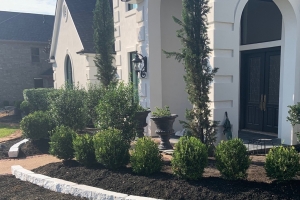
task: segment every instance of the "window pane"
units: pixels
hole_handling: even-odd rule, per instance
[[[31,58],[32,62],[40,62],[39,52],[39,48],[31,48]]]
[[[38,79],[34,79],[34,88],[43,88],[43,79],[39,78]]]
[[[137,4],[128,4],[128,11],[133,10],[131,9],[136,9],[137,8]]]
[[[282,17],[281,13],[276,4],[272,1],[249,0],[243,12],[241,23],[241,45],[266,42],[280,40],[282,32]]]

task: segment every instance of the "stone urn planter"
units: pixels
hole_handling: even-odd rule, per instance
[[[146,123],[146,119],[148,115],[151,111],[149,110],[145,110],[147,111],[142,111],[136,112],[135,119],[136,120],[138,125],[137,130],[137,137],[141,138],[144,137],[144,126],[145,128],[148,124]]]
[[[170,140],[170,135],[174,132],[173,125],[174,122],[176,117],[178,117],[178,115],[176,114],[171,114],[171,113],[168,106],[164,107],[166,108],[156,108],[156,111],[153,112],[153,116],[150,118],[155,124],[157,128],[155,132],[160,137],[161,141],[159,147],[160,150],[164,150],[173,149],[169,140]]]

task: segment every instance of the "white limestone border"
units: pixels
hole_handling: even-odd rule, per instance
[[[21,165],[15,165],[10,167],[13,175],[18,179],[29,182],[53,191],[62,193],[66,194],[70,194],[74,196],[84,197],[93,200],[160,200],[158,199],[150,198],[130,195],[109,191],[98,188],[85,185],[81,185],[71,182],[39,174],[37,174],[29,170],[24,169]]]
[[[19,151],[19,150],[21,146],[22,145],[29,141],[28,139],[25,139],[13,145],[9,150],[8,155],[10,158],[14,158],[18,157]]]

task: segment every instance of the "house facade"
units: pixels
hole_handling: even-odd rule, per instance
[[[58,0],[56,7],[55,18],[52,41],[50,53],[50,61],[52,64],[54,72],[54,87],[59,88],[66,83],[78,83],[82,86],[87,88],[90,83],[96,83],[97,79],[95,76],[97,72],[97,69],[94,62],[95,53],[93,39],[93,11],[95,7],[96,0]]]
[[[212,119],[222,123],[224,119],[224,114],[227,110],[232,126],[233,134],[236,138],[239,132],[244,131],[248,134],[257,133],[276,135],[284,144],[293,144],[297,143],[293,128],[286,119],[288,114],[288,105],[292,105],[300,101],[299,86],[299,60],[297,56],[300,52],[299,28],[300,22],[300,2],[296,0],[230,0],[224,1],[210,0],[211,11],[208,16],[208,33],[212,50],[210,61],[211,66],[219,68],[212,84],[210,97],[211,101]],[[182,0],[129,0],[125,2],[113,0],[114,11],[116,46],[116,63],[119,71],[122,75],[122,79],[127,80],[130,73],[130,53],[137,50],[141,54],[148,57],[148,67],[147,78],[140,78],[139,87],[141,104],[152,109],[156,106],[169,105],[172,112],[178,114],[180,119],[184,119],[185,109],[190,107],[185,90],[185,84],[182,77],[184,73],[183,66],[172,59],[167,59],[161,50],[174,51],[179,50],[181,46],[180,42],[176,36],[176,32],[180,27],[173,22],[172,16],[181,18]],[[223,139],[222,128],[220,125],[219,129],[218,140]],[[182,129],[180,123],[175,123],[175,131]],[[128,4],[136,4],[134,9]]]
[[[49,54],[47,51],[47,47],[51,38],[54,16],[43,15],[23,13],[9,12],[0,11],[0,89],[0,106],[4,101],[8,101],[12,106],[15,101],[23,101],[23,90],[31,88],[53,87],[53,83],[52,70],[51,66],[48,62]]]
[[[210,58],[210,66],[219,69],[211,86],[210,100],[211,100],[212,119],[220,122],[218,140],[225,139],[222,133],[222,124],[227,111],[232,125],[233,135],[236,138],[241,131],[248,134],[257,133],[278,136],[284,144],[293,144],[297,143],[293,128],[286,120],[288,113],[288,105],[292,105],[300,101],[299,79],[297,78],[300,74],[299,68],[300,60],[296,57],[300,52],[300,9],[300,2],[296,0],[209,0],[211,10],[208,16],[208,34],[212,51]],[[134,80],[139,91],[139,101],[142,106],[151,108],[169,106],[172,112],[179,115],[174,125],[174,130],[179,131],[183,130],[178,120],[185,120],[185,110],[191,108],[185,89],[185,83],[183,79],[184,71],[183,65],[171,58],[167,59],[162,50],[171,51],[179,51],[182,45],[176,35],[176,31],[180,28],[173,20],[172,15],[181,20],[182,0],[113,0],[113,9],[115,29],[115,57],[118,77],[126,82]],[[70,41],[69,46],[78,44],[77,48],[65,48],[59,53],[54,53],[56,48],[51,49],[51,56],[55,57],[56,82],[61,84],[66,76],[66,68],[57,65],[64,66],[66,53],[70,51],[71,62],[73,62],[75,82],[82,80],[83,85],[96,73],[92,57],[87,53],[77,55],[76,51],[85,50],[84,43],[79,34],[67,33],[63,27],[69,23],[60,16],[55,23],[60,29],[58,38],[65,37],[65,39],[51,41],[58,46]],[[147,69],[146,76],[140,77],[140,73],[136,76],[132,60],[135,56],[136,51],[144,57],[147,57]],[[69,7],[68,0],[58,0],[56,15],[62,15],[64,1]],[[155,126],[149,119],[147,130],[147,135],[154,135]],[[75,66],[75,55],[83,57],[83,61],[78,61],[78,71]],[[75,41],[81,40],[81,44]]]

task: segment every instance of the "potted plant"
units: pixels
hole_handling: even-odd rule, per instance
[[[174,132],[173,128],[173,124],[175,120],[176,116],[177,117],[179,116],[176,114],[171,114],[171,113],[168,106],[164,107],[166,108],[157,108],[156,106],[156,110],[152,113],[151,121],[152,119],[156,126],[157,127],[156,134],[158,134],[161,140],[161,142],[159,146],[159,149],[162,150],[173,149],[173,148],[170,143],[169,138],[170,140],[170,134]]]
[[[293,127],[294,126],[295,126],[300,124],[300,102],[296,103],[298,104],[287,106],[289,107],[289,111],[288,112],[289,116],[287,117],[287,121],[289,121]],[[295,132],[295,134],[297,135],[297,139],[299,143],[300,141],[300,132]]]
[[[148,109],[146,109],[139,105],[136,113],[135,114],[135,119],[137,122],[137,137],[141,138],[144,137],[144,126],[145,128],[148,124],[146,123],[146,119],[148,115],[151,111]]]

